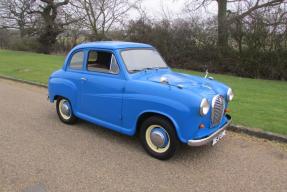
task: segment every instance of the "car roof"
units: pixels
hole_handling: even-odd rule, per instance
[[[129,42],[119,41],[97,41],[95,42],[83,43],[76,46],[75,49],[86,48],[94,48],[111,49],[117,49],[134,48],[153,48],[151,45],[142,43]]]

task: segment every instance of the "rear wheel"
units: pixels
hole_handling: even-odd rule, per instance
[[[153,157],[163,160],[168,159],[173,156],[179,144],[179,142],[173,125],[170,121],[163,117],[157,116],[152,116],[145,120],[142,124],[140,130],[140,139],[144,149]]]
[[[59,119],[63,122],[67,124],[73,124],[75,123],[77,119],[74,115],[72,109],[72,107],[69,100],[65,98],[61,97],[57,99],[56,107],[57,113],[59,117]]]

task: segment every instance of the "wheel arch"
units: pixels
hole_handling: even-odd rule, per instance
[[[155,111],[143,111],[138,117],[136,122],[135,133],[136,134],[140,133],[139,132],[140,127],[144,120],[152,116],[158,116],[166,119],[167,120],[174,126],[177,138],[181,141],[182,141],[181,137],[180,137],[178,124],[176,122],[174,118],[173,118],[169,115],[161,112]]]
[[[60,95],[53,95],[55,96],[51,99],[54,101],[55,101],[59,98],[60,98],[64,97]]]
[[[50,78],[49,80],[48,93],[50,100],[50,102],[54,102],[56,100],[60,97],[63,97],[69,100],[71,104],[74,108],[77,106],[75,106],[77,91],[78,91],[77,87],[73,82],[66,79],[60,78]]]

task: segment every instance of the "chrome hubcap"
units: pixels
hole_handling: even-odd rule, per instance
[[[167,151],[169,149],[170,145],[170,140],[169,136],[167,132],[164,128],[159,125],[150,125],[147,129],[145,134],[147,145],[154,151],[158,153],[163,153]]]
[[[60,102],[59,107],[61,116],[65,119],[69,119],[71,116],[71,107],[68,101],[64,99],[63,98]]]
[[[155,146],[159,148],[163,148],[167,146],[168,142],[168,136],[166,132],[163,128],[156,128],[152,129],[150,136],[151,140],[151,141]]]

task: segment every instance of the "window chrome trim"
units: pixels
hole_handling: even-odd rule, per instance
[[[112,54],[110,63],[110,67],[109,71],[113,74],[118,74],[119,72],[119,66],[115,57],[114,54]],[[113,67],[114,69],[117,71],[113,71]],[[113,61],[114,59],[114,63]]]
[[[77,50],[71,53],[71,56],[70,54],[68,62],[66,66],[66,70],[71,71],[83,71],[85,62],[85,50],[81,49]],[[71,66],[71,62],[73,58],[76,54],[80,53],[81,51],[83,54],[82,63],[82,67],[77,69],[75,68],[74,68],[69,67]]]
[[[110,50],[106,50],[98,49],[100,50],[94,49],[88,49],[87,52],[87,57],[85,63],[85,70],[90,73],[94,73],[107,74],[116,75],[120,74],[120,67],[117,60],[115,55],[114,52],[113,52]],[[108,72],[102,71],[92,71],[88,69],[88,65],[89,53],[90,51],[101,52],[106,52],[111,54],[112,55],[111,58],[111,60],[113,56],[115,59],[118,70],[117,73],[114,73],[110,71],[110,69],[109,70]],[[111,69],[111,61],[110,63],[110,67]]]

